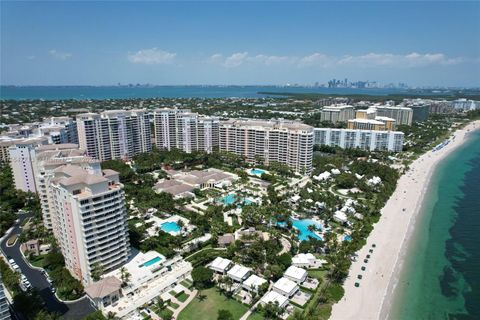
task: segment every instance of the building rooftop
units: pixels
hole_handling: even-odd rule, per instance
[[[98,298],[102,298],[111,294],[121,289],[121,281],[116,278],[117,277],[112,276],[108,276],[98,281],[93,283],[85,288],[85,293],[93,299]]]
[[[224,271],[228,269],[228,268],[232,262],[231,260],[220,257],[216,257],[209,265],[212,269],[213,268]]]
[[[309,253],[299,253],[292,258],[292,263],[297,264],[308,264],[316,260],[315,256],[313,254]]]
[[[290,292],[293,290],[297,287],[297,284],[293,281],[287,278],[283,277],[282,276],[273,286],[273,288],[277,289],[283,292]]]
[[[383,125],[384,123],[380,121],[371,119],[350,119],[352,120],[348,120],[348,122],[357,123],[362,123],[376,125]]]
[[[284,276],[295,279],[300,281],[302,279],[307,275],[307,271],[301,268],[295,266],[291,266],[285,271]]]
[[[251,269],[241,265],[235,264],[227,273],[228,276],[235,278],[241,279],[245,277],[251,270]]]
[[[279,307],[284,307],[287,302],[288,302],[288,298],[274,291],[269,291],[261,298],[261,302],[266,304],[271,303],[275,304],[276,303],[277,303]]]
[[[311,130],[314,128],[310,126],[297,121],[278,119],[265,120],[261,119],[230,119],[221,123],[227,125],[239,127],[256,127],[261,129],[282,130],[282,129],[287,130]]]
[[[254,274],[253,274],[247,278],[243,283],[243,286],[245,286],[252,289],[257,288],[258,288],[264,284],[268,281]]]

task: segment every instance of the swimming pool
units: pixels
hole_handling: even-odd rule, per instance
[[[216,200],[216,201],[224,204],[225,205],[230,205],[234,203],[237,199],[237,196],[234,194],[229,194],[225,196]],[[243,204],[250,204],[254,203],[250,200],[246,198],[240,199],[240,201]]]
[[[161,224],[161,230],[168,233],[173,232],[179,232],[181,231],[181,227],[179,226],[177,222],[166,222]]]
[[[320,240],[321,240],[321,237],[319,236],[314,232],[312,232],[308,230],[308,226],[312,225],[316,225],[317,230],[321,230],[322,226],[320,222],[310,219],[292,219],[292,223],[293,227],[299,230],[298,239],[300,241],[308,241],[310,236],[311,237]]]
[[[140,266],[140,267],[145,266],[143,267],[148,267],[160,261],[161,261],[161,257],[156,257],[152,259],[147,261],[141,265]]]
[[[351,241],[352,240],[351,236],[347,235],[345,235],[343,240],[346,241]]]
[[[250,172],[251,174],[255,175],[260,176],[265,173],[265,171],[261,169],[253,168],[255,169],[251,169]]]
[[[298,233],[297,239],[300,241],[308,241],[310,236],[311,237],[319,240],[323,239],[315,233],[308,230],[308,226],[312,225],[316,225],[317,231],[319,231],[323,228],[321,223],[317,221],[310,219],[291,219],[293,227],[299,230],[299,235]],[[278,227],[285,227],[287,226],[287,222],[277,222]]]

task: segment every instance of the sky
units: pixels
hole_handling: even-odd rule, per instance
[[[134,83],[145,83],[165,85],[200,84],[235,84],[244,85],[267,84],[302,84],[325,83],[332,78],[390,83],[405,82],[412,86],[455,86],[480,87],[480,2],[419,2],[359,2],[278,2],[228,1],[206,2],[141,2],[111,1],[53,2],[0,1],[0,85],[108,85]]]

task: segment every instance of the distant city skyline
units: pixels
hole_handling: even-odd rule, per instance
[[[245,85],[326,84],[332,79],[359,81],[374,81],[384,84],[406,83],[411,86],[480,87],[480,45],[478,38],[480,27],[480,2],[295,2],[260,2],[182,2],[178,3],[166,2],[8,2],[2,1],[1,6],[1,30],[0,85],[110,85],[136,83],[162,85]]]

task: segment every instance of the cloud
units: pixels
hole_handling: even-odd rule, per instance
[[[67,52],[61,52],[54,49],[53,49],[49,51],[49,55],[55,59],[60,60],[66,60],[72,57],[72,54]]]
[[[207,60],[211,63],[217,64],[227,68],[233,68],[248,64],[269,66],[276,65],[293,65],[300,68],[307,67],[314,67],[325,68],[343,66],[366,67],[396,67],[400,68],[411,67],[418,67],[432,65],[441,65],[443,66],[454,65],[468,61],[462,57],[450,58],[442,53],[428,53],[422,54],[414,52],[406,54],[378,53],[369,53],[362,55],[354,55],[332,56],[322,53],[317,52],[304,56],[288,56],[259,54],[255,55],[251,55],[247,52],[238,52],[229,56],[225,56],[219,53],[213,55]]]
[[[148,65],[157,64],[167,64],[172,63],[176,56],[176,53],[172,53],[154,48],[150,49],[143,49],[138,51],[134,53],[128,53],[128,60],[133,63],[138,64],[150,64]]]
[[[268,66],[278,64],[284,64],[293,62],[292,58],[287,56],[280,56],[259,54],[254,56],[251,55],[247,52],[238,52],[226,57],[218,53],[214,54],[210,57],[208,61],[215,64],[221,65],[228,68],[233,68],[238,67],[245,64],[260,64]]]
[[[346,55],[339,59],[337,63],[340,65],[351,65],[363,67],[385,66],[394,67],[418,67],[432,65],[454,65],[463,62],[463,59],[459,57],[455,58],[448,58],[445,54],[439,53],[428,53],[422,54],[415,52],[403,55],[387,53],[369,53],[364,55],[356,56]]]

